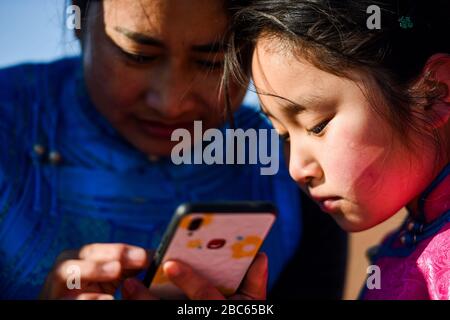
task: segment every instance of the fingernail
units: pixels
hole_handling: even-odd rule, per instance
[[[120,267],[120,265],[118,261],[112,261],[107,263],[102,266],[102,270],[106,273],[114,273],[118,271]]]
[[[181,275],[183,271],[179,264],[173,261],[169,261],[165,263],[163,267],[164,272],[169,276],[173,277],[177,277]]]
[[[132,295],[136,288],[136,286],[133,279],[126,279],[123,286],[128,295]]]
[[[146,258],[146,254],[145,250],[136,248],[127,251],[127,258],[131,260],[133,260],[140,261],[145,259]]]
[[[114,297],[110,295],[101,295],[96,299],[101,300],[114,300]]]

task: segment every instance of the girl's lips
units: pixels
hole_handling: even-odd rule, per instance
[[[338,208],[338,203],[340,199],[327,199],[321,203],[321,207],[325,210],[324,211],[332,213],[333,212]]]
[[[193,126],[193,122],[188,122],[173,124],[166,124],[159,122],[138,119],[139,122],[143,130],[150,135],[154,137],[165,139],[170,139],[173,131],[181,128],[189,130]]]
[[[340,197],[330,197],[328,198],[314,198],[318,203],[322,210],[326,212],[331,213],[335,212],[339,207],[339,203],[342,198]]]

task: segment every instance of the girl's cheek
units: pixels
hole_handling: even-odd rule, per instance
[[[383,157],[384,153],[384,148],[372,141],[368,141],[364,126],[359,127],[356,125],[352,126],[351,124],[342,126],[333,133],[329,132],[332,138],[328,143],[324,167],[326,168],[326,175],[336,184],[341,185],[344,192],[357,192],[358,188],[366,190],[378,184],[379,174],[378,169],[379,163]],[[353,130],[347,129],[352,128]]]

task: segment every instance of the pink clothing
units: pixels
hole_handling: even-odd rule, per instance
[[[425,241],[422,241],[410,255],[406,257],[383,257],[374,262],[380,267],[381,275],[381,289],[366,289],[363,299],[426,299],[450,300],[450,223],[447,223],[445,227],[439,233]]]
[[[409,217],[400,230],[387,237],[374,256],[371,264],[376,265],[380,268],[381,288],[368,289],[365,283],[361,299],[398,299],[405,300],[416,299],[450,300],[450,166],[448,165],[422,195],[419,201],[419,216],[414,218]]]

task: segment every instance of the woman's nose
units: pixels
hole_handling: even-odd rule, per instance
[[[161,116],[165,118],[175,119],[191,111],[195,106],[193,99],[193,92],[192,94],[193,86],[192,79],[188,79],[187,75],[172,75],[170,71],[165,71],[165,75],[161,77],[159,83],[150,86],[146,95],[146,102],[147,106],[157,112]]]
[[[170,119],[175,119],[180,117],[184,114],[189,113],[194,107],[193,103],[189,97],[183,97],[171,96],[165,97],[161,94],[157,92],[148,92],[146,95],[146,102],[147,106],[157,113],[162,117]]]

